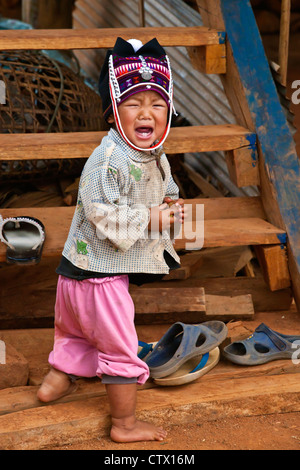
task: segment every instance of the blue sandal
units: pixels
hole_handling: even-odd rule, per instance
[[[175,372],[179,367],[190,359],[196,356],[203,355],[215,348],[227,337],[227,327],[222,321],[210,321],[197,325],[189,325],[179,322],[173,324],[161,339],[157,343],[152,352],[145,361],[149,367],[151,378],[158,378],[165,377]]]
[[[218,347],[217,347],[212,350],[199,357],[197,356],[184,363],[177,371],[172,374],[165,377],[159,378],[154,378],[154,383],[163,386],[174,386],[186,384],[194,381],[198,379],[209,372],[213,368],[218,364],[220,356],[220,351]]]
[[[300,345],[300,336],[294,335],[286,335],[276,332],[263,323],[259,325],[251,336],[245,340],[234,342],[224,348],[223,353],[224,357],[236,364],[243,365],[257,365],[280,359],[290,359],[296,350],[295,345],[293,345],[294,341],[298,341],[298,349]]]
[[[156,343],[147,343],[139,340],[138,343],[138,357],[143,360],[147,360],[146,359],[153,350]]]

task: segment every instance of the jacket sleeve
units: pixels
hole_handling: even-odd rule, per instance
[[[80,197],[86,217],[95,227],[98,239],[108,239],[119,250],[124,252],[131,248],[139,239],[144,239],[150,218],[150,211],[143,205],[129,206],[126,196],[120,196],[120,185],[126,184],[124,177],[117,167],[107,162],[82,178],[80,190]]]

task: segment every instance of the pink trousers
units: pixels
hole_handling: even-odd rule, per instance
[[[49,357],[49,363],[55,368],[69,374],[84,377],[100,377],[104,375],[129,378],[137,378],[137,383],[143,384],[149,376],[148,366],[137,356],[138,346],[138,340],[134,323],[134,305],[128,290],[129,283],[127,274],[113,277],[96,278],[79,281],[59,276],[55,309],[55,338],[53,350]]]

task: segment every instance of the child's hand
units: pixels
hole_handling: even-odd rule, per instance
[[[180,198],[176,200],[173,199],[169,197],[165,197],[163,201],[163,202],[168,204],[169,208],[170,207],[175,204],[179,204],[181,206],[185,205],[184,204],[184,200],[181,198]]]
[[[150,209],[150,219],[148,227],[149,231],[160,232],[170,229],[174,225],[175,221],[182,224],[184,219],[184,213],[183,200],[174,201],[169,198],[165,198],[164,203],[158,206],[156,206]],[[171,206],[169,208],[169,203]],[[172,200],[173,204],[171,204]]]
[[[165,197],[164,199],[164,203],[168,204],[168,207],[173,209],[174,213],[174,217],[176,217],[177,221],[181,223],[182,224],[184,220],[185,213],[184,200],[181,198],[180,198],[176,200],[172,199],[169,197]]]

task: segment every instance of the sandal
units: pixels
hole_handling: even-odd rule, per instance
[[[205,354],[218,346],[227,337],[227,327],[222,321],[210,321],[197,325],[189,325],[179,322],[174,323],[161,339],[157,343],[152,352],[145,361],[150,369],[150,377],[157,378],[165,377],[175,372],[183,364],[193,357]]]
[[[214,348],[214,349],[200,357],[197,356],[189,360],[185,363],[175,372],[167,377],[159,378],[154,379],[154,383],[163,386],[174,386],[186,384],[196,380],[204,375],[208,372],[214,367],[218,364],[220,357],[220,351],[218,347]]]
[[[280,359],[290,359],[295,351],[296,349],[292,342],[297,341],[300,345],[300,336],[294,335],[286,335],[276,332],[263,323],[259,325],[251,336],[245,340],[234,342],[224,348],[223,353],[226,358],[235,364],[244,365],[257,365]]]
[[[0,215],[0,240],[7,245],[6,259],[9,264],[37,264],[40,260],[45,239],[45,232],[43,223],[37,219],[30,217],[15,217],[4,219],[4,221]]]
[[[157,342],[149,343],[144,342],[142,341],[138,341],[138,357],[143,360],[147,360],[146,359],[153,350],[155,345],[157,344]]]

